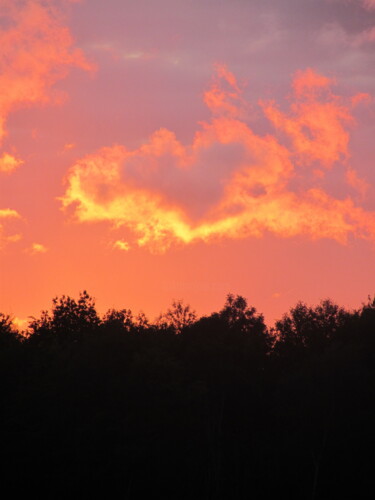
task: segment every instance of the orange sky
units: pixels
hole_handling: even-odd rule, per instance
[[[177,1],[110,2],[54,0],[2,0],[0,7],[0,305],[0,310],[22,321],[50,306],[52,296],[66,294],[76,296],[83,288],[96,298],[100,313],[110,307],[142,309],[152,318],[170,305],[172,299],[185,299],[201,314],[220,309],[228,292],[243,294],[271,323],[300,299],[314,304],[327,296],[349,307],[357,307],[374,291],[375,187],[374,158],[375,77],[373,69],[375,11],[373,2],[320,0],[314,4],[287,0],[282,10],[276,1],[239,3],[223,1],[216,7],[207,0],[198,5]],[[295,14],[292,20],[284,14],[288,9]]]

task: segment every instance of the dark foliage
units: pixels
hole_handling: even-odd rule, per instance
[[[31,320],[27,334],[20,335],[12,326],[11,318],[0,314],[0,349],[1,445],[3,486],[10,485],[16,492],[20,484],[42,496],[56,496],[56,492],[75,497],[99,494],[111,497],[116,489],[123,498],[163,497],[177,499],[263,499],[284,496],[290,499],[372,498],[375,492],[374,483],[375,300],[369,298],[360,310],[348,311],[326,299],[314,308],[299,302],[269,331],[262,316],[240,296],[228,295],[223,309],[200,319],[183,301],[175,301],[167,312],[151,324],[143,313],[135,317],[129,309],[110,310],[100,319],[93,298],[83,291],[77,301],[67,296],[53,299],[52,309]]]

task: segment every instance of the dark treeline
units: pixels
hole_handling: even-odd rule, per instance
[[[240,296],[228,295],[223,309],[209,316],[198,318],[189,307],[178,301],[153,324],[142,313],[135,318],[129,310],[111,310],[100,318],[92,298],[84,291],[77,300],[64,296],[53,300],[52,310],[31,321],[27,335],[16,332],[8,316],[0,314],[0,370],[2,483],[11,485],[15,494],[21,486],[53,498],[62,491],[74,498],[100,493],[110,499],[115,487],[123,498],[140,498],[146,496],[180,499],[264,499],[282,495],[290,499],[313,499],[372,498],[374,494],[375,324],[375,300],[370,300],[359,310],[349,311],[327,300],[314,307],[299,303],[272,328],[267,328],[263,317]]]

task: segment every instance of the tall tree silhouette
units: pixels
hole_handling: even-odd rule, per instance
[[[53,339],[59,342],[67,342],[81,339],[83,334],[96,329],[100,323],[100,319],[95,308],[95,300],[85,291],[81,292],[77,301],[69,296],[55,297],[52,302],[52,310],[50,314],[48,311],[43,311],[39,319],[33,319],[29,326],[31,333],[30,339],[35,340],[42,340]]]
[[[158,320],[158,324],[160,328],[168,329],[168,328],[178,334],[182,332],[183,329],[190,326],[196,321],[197,317],[195,311],[191,309],[190,305],[185,305],[182,300],[174,300],[171,307],[167,310],[167,312],[159,316]]]

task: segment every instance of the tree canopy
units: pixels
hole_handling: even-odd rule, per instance
[[[263,315],[241,295],[228,294],[220,310],[199,318],[189,305],[178,299],[153,322],[142,313],[134,314],[129,308],[111,309],[101,316],[97,311],[94,298],[83,290],[77,299],[68,296],[54,297],[50,310],[31,320],[28,331],[20,335],[8,315],[0,314],[0,436],[4,461],[2,475],[14,485],[19,481],[52,491],[57,487],[92,495],[103,487],[107,495],[113,486],[126,497],[140,498],[162,492],[166,498],[265,499],[286,494],[289,498],[370,498],[373,492],[371,461],[366,458],[373,452],[375,365],[375,298],[370,298],[357,310],[350,311],[327,299],[314,306],[299,302],[270,328],[265,323]]]

